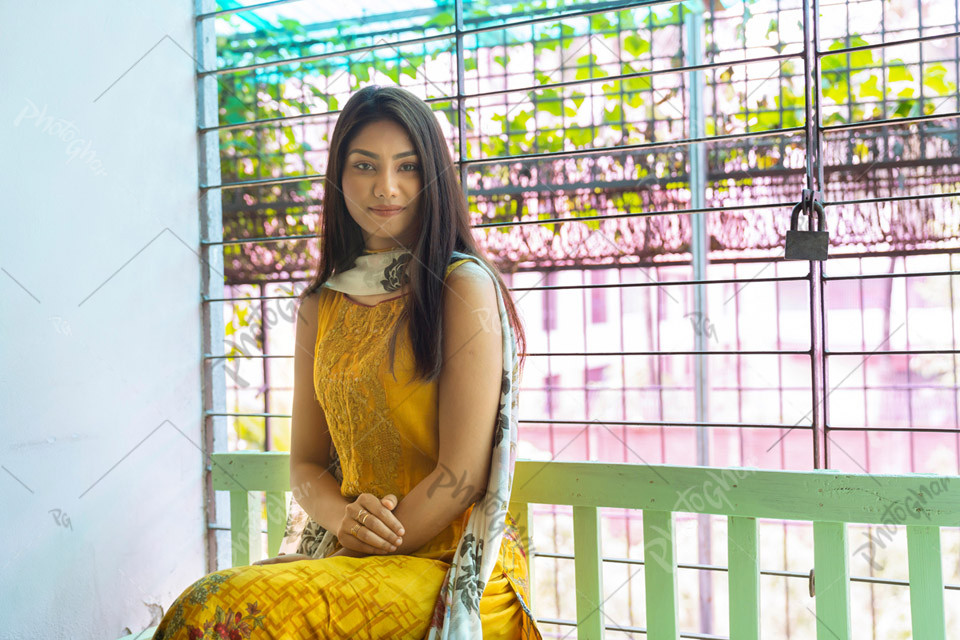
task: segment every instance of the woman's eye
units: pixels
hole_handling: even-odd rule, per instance
[[[402,166],[406,167],[410,167],[409,171],[417,171],[419,168],[417,164],[415,163],[406,163]]]
[[[370,164],[365,162],[359,162],[361,163],[357,163],[354,165],[357,169],[364,170],[364,167],[366,167],[370,166]]]

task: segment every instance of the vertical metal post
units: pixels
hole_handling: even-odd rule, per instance
[[[205,244],[211,242],[219,243],[223,239],[221,193],[220,189],[205,189],[201,188],[198,211],[200,218],[201,315],[202,409],[201,413],[207,554],[207,571],[218,570],[218,531],[214,528],[217,522],[218,500],[212,484],[210,454],[217,451],[225,451],[227,446],[226,417],[209,415],[209,413],[226,413],[224,367],[226,360],[203,358],[204,354],[223,356],[224,349],[223,303],[205,301],[224,297],[224,264],[222,244]],[[198,135],[199,179],[202,186],[221,182],[219,131]],[[217,76],[212,75],[198,76],[197,89],[197,128],[218,124],[218,91]],[[197,72],[216,68],[216,36],[214,19],[198,20],[196,27],[196,47]],[[216,0],[195,0],[196,15],[216,11]],[[229,496],[223,495],[219,506],[225,511]]]
[[[264,451],[272,451],[271,402],[270,358],[264,357],[260,359],[263,379],[264,434]],[[259,311],[261,327],[262,355],[266,356],[270,332],[270,324],[268,320],[268,315],[266,289],[268,283],[258,284],[259,294]]]
[[[465,85],[464,29],[463,0],[455,0],[455,29],[457,64],[457,103],[458,115],[457,119],[459,140],[459,160],[458,165],[462,189],[466,198],[468,193],[467,174],[467,169],[463,161],[467,158],[466,125],[466,108],[464,98],[466,92]]]
[[[704,64],[704,7],[701,0],[684,2],[681,6],[684,18],[685,64],[690,66]],[[689,136],[696,139],[705,137],[704,91],[705,87],[703,70],[688,71],[687,103],[689,111]],[[701,209],[706,207],[706,151],[704,143],[694,143],[689,146],[689,185],[691,193],[690,208]],[[705,280],[709,245],[706,224],[706,213],[690,214],[691,232],[691,254],[694,280]],[[709,371],[707,356],[696,353],[694,363],[695,420],[702,423],[708,420]],[[694,333],[694,349],[699,352],[708,350],[707,288],[698,283],[693,289],[694,317],[697,329]],[[710,571],[699,571],[700,633],[712,634],[713,588]],[[698,563],[705,565],[712,565],[711,515],[698,514]],[[703,466],[710,465],[709,429],[701,426],[696,429],[697,464]]]
[[[804,65],[806,157],[806,188],[813,190],[823,190],[823,171],[821,153],[820,72],[819,39],[819,0],[803,0]],[[825,435],[826,361],[825,347],[826,339],[824,317],[822,264],[818,261],[810,261],[809,282],[810,302],[812,425],[814,468],[828,468],[829,462],[826,456]]]

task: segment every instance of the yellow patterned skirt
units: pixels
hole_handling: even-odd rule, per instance
[[[251,638],[276,640],[330,638],[354,638],[358,639],[407,638],[420,640],[425,637],[437,597],[450,564],[440,560],[402,555],[373,555],[360,558],[341,556],[262,565],[241,566],[210,573],[186,589],[171,605],[154,635],[154,640],[181,640],[206,638],[235,640]],[[522,640],[540,638],[539,631],[520,606],[499,560],[480,598],[480,613],[484,639],[495,638]]]

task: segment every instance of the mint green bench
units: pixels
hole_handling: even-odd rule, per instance
[[[730,634],[737,640],[754,640],[760,638],[760,581],[757,518],[812,522],[814,538],[814,577],[818,640],[851,637],[847,534],[846,523],[906,525],[913,638],[945,640],[944,595],[940,549],[940,526],[960,526],[960,476],[843,474],[833,471],[764,471],[755,469],[517,460],[510,510],[525,538],[531,535],[531,504],[571,505],[573,516],[577,639],[598,640],[604,636],[601,538],[599,507],[639,509],[643,511],[644,576],[646,583],[646,637],[655,640],[674,640],[679,637],[676,547],[673,512],[702,513],[728,517],[728,573]],[[266,493],[268,558],[278,553],[286,521],[285,492],[290,490],[287,452],[212,454],[214,489],[231,492],[232,565],[241,566],[262,558],[261,491]],[[122,639],[147,640],[154,628]],[[536,612],[536,595],[532,593],[534,563],[530,562],[531,601]]]

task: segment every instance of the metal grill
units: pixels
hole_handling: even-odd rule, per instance
[[[259,14],[299,4],[285,1],[248,5],[199,3],[198,33],[204,219],[205,413],[207,451],[227,449],[228,421],[263,420],[267,450],[284,412],[271,411],[270,360],[293,357],[268,353],[269,305],[291,300],[295,284],[310,271],[317,244],[306,220],[317,213],[323,170],[322,152],[293,143],[334,127],[339,80],[358,77],[364,66],[420,93],[442,115],[480,238],[545,336],[528,355],[543,384],[525,384],[525,394],[544,410],[521,421],[523,432],[557,458],[568,452],[623,461],[716,464],[722,448],[728,464],[877,471],[931,471],[918,452],[950,450],[949,473],[960,471],[960,398],[958,394],[954,264],[960,233],[960,91],[957,79],[960,25],[956,3],[940,3],[933,21],[924,2],[893,20],[889,2],[764,2],[730,3],[608,2],[529,6],[518,16],[519,3],[469,3],[367,16],[365,25],[335,19],[308,24],[306,35],[344,28],[343,47],[325,50],[307,37],[278,42],[277,28]],[[804,188],[823,192],[832,243],[827,263],[780,262],[788,215]],[[526,45],[539,52],[559,51],[557,70],[534,67],[532,82],[494,59]],[[617,322],[618,339],[590,349],[592,327],[641,310],[650,318],[639,340]],[[252,296],[260,324],[227,352],[222,333],[225,301],[231,321]],[[561,307],[581,315],[582,349],[557,348],[556,328]],[[902,325],[887,317],[879,332],[867,317],[868,300],[902,294]],[[305,89],[286,111],[280,84],[323,68],[326,87]],[[764,299],[774,332],[767,345],[752,334],[747,320]],[[237,396],[262,389],[262,407],[258,411],[226,409],[227,381]],[[906,378],[894,383],[871,380],[871,365],[882,358]],[[877,458],[877,441],[898,437],[907,458]],[[217,34],[216,20],[242,16],[252,32]],[[700,522],[698,568],[711,568],[707,521]],[[270,159],[281,156],[285,139],[300,160],[271,173]],[[864,407],[860,424],[830,419],[855,401]],[[281,268],[256,263],[258,246],[286,257]],[[783,382],[797,362],[805,362],[808,385]],[[671,320],[693,326],[683,342],[662,328]],[[719,340],[713,319],[731,313],[735,326]],[[758,362],[776,362],[776,382],[757,377]],[[580,361],[581,381],[565,385],[561,372]],[[730,384],[710,384],[719,369],[735,371]],[[892,398],[879,416],[868,413],[877,396]],[[792,401],[810,410],[798,422],[788,418]],[[595,103],[618,94],[619,109],[598,110]],[[800,311],[808,318],[801,332],[786,323]],[[910,325],[949,327],[931,338]],[[711,630],[711,613],[701,606],[700,630]],[[764,39],[747,27],[769,19]],[[581,417],[567,418],[571,398],[583,409]],[[924,399],[951,413],[923,412]],[[770,415],[753,410],[767,401],[777,407]],[[492,120],[502,124],[498,133],[482,128]],[[561,120],[540,126],[544,112]],[[587,109],[592,116],[586,125],[575,120]],[[743,95],[743,109],[724,110]],[[701,571],[701,597],[711,592]],[[870,574],[864,581],[897,584]],[[644,374],[653,382],[630,384]]]

